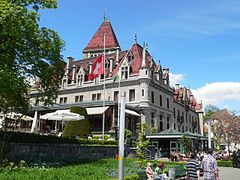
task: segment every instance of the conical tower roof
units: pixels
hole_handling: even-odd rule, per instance
[[[100,26],[97,31],[89,42],[87,46],[84,48],[83,52],[93,51],[95,50],[99,50],[104,48],[103,40],[104,34],[105,32],[105,48],[110,49],[115,49],[118,47],[120,47],[118,41],[114,32],[112,26],[110,22],[107,18],[105,18],[103,23]]]

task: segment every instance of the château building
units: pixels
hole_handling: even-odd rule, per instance
[[[202,134],[202,105],[196,101],[190,89],[184,87],[180,87],[177,83],[174,88],[170,86],[169,72],[169,68],[162,67],[160,63],[156,63],[149,51],[146,43],[139,45],[136,38],[130,49],[122,50],[109,20],[106,17],[83,51],[83,59],[77,60],[69,56],[66,61],[65,69],[65,73],[60,86],[58,99],[55,106],[51,109],[66,109],[72,106],[81,106],[87,108],[88,116],[90,123],[92,132],[101,132],[103,125],[103,113],[105,113],[104,128],[105,134],[109,133],[118,126],[118,116],[119,94],[124,94],[126,98],[126,108],[125,127],[135,133],[137,123],[146,123],[150,132],[151,128],[157,133],[170,128],[180,132],[188,132]],[[98,56],[104,52],[104,46],[103,39],[105,33],[105,77],[102,75],[93,80],[88,80],[88,76],[91,71],[92,67]],[[41,105],[33,98],[31,98],[32,109],[42,111]],[[34,87],[31,94],[38,93]]]

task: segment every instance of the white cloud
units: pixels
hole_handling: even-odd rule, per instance
[[[181,73],[179,74],[177,74],[169,73],[170,82],[170,86],[173,87],[176,85],[174,84],[180,84],[181,81],[184,81],[185,77],[185,75]]]
[[[229,103],[229,101],[233,103],[237,103],[240,104],[240,82],[216,82],[208,84],[207,84],[200,88],[192,91],[194,95],[198,101],[202,100],[204,105],[209,105],[207,104],[216,105],[220,105],[223,106],[219,108],[229,107],[228,106],[228,105],[223,103]]]

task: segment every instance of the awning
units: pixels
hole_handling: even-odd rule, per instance
[[[125,109],[125,113],[130,114],[135,116],[139,116],[140,118],[141,115],[134,111],[127,109]]]
[[[88,115],[92,115],[103,114],[109,107],[110,106],[106,106],[104,107],[98,107],[90,108],[86,108]]]

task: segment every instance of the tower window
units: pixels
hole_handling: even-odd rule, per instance
[[[129,101],[135,101],[135,89],[133,89],[129,91]]]

